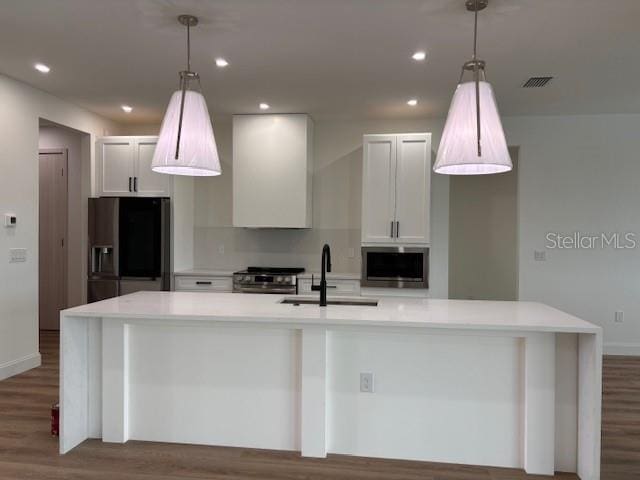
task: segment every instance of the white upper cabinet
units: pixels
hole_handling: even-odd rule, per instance
[[[233,225],[237,227],[310,228],[312,223],[313,122],[307,114],[266,114],[264,115],[234,115],[233,120]]]
[[[133,141],[128,137],[105,137],[97,141],[96,148],[96,170],[97,196],[130,196],[134,195],[132,186],[135,169],[133,145]]]
[[[170,192],[170,182],[173,176],[165,174],[157,173],[151,170],[151,166],[154,153],[158,138],[156,137],[139,137],[135,139],[134,148],[134,157],[138,160],[135,162],[136,168],[135,176],[136,180],[136,193],[140,196],[152,196],[156,197],[169,196]]]
[[[386,243],[392,241],[395,217],[396,175],[397,145],[396,135],[371,135],[364,137],[363,150],[364,154],[363,175],[362,231],[362,243]]]
[[[156,136],[113,136],[100,138],[96,144],[96,170],[97,196],[151,196],[155,197],[170,196],[171,176],[157,173],[151,171],[151,163],[157,140]]]
[[[365,135],[363,139],[363,194],[362,217],[362,244],[429,244],[430,181],[431,175],[431,133],[417,133],[415,134],[383,135]]]
[[[431,178],[431,147],[429,134],[409,134],[397,136],[396,189],[396,207],[395,211],[396,227],[395,232],[396,242],[405,244],[429,243],[430,182]]]

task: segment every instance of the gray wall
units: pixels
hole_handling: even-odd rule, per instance
[[[511,172],[495,175],[451,176],[450,184],[449,297],[455,299],[506,300],[518,300],[518,273],[517,162],[518,148],[510,148],[510,154],[515,167]]]

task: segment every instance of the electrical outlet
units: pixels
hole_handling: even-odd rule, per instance
[[[374,393],[374,377],[372,373],[360,373],[360,392],[369,393]]]
[[[9,250],[9,262],[12,263],[22,262],[26,262],[27,256],[27,250],[24,248],[13,248]]]
[[[534,260],[537,261],[546,261],[546,251],[536,251],[538,250],[534,251]]]
[[[225,252],[225,248],[224,244],[220,244],[218,247],[218,253],[220,254],[224,254]]]
[[[353,247],[349,247],[347,252],[347,256],[350,260],[351,259],[355,258],[355,250]]]
[[[615,312],[614,321],[616,323],[623,323],[624,321],[624,312],[622,311],[617,311]]]

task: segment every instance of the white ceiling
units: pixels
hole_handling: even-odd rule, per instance
[[[170,94],[177,87],[177,72],[185,67],[185,31],[174,18],[183,12],[200,16],[201,25],[192,30],[192,66],[201,74],[203,90],[213,114],[257,112],[260,100],[271,104],[273,112],[308,112],[315,116],[402,117],[444,115],[464,61],[470,58],[473,16],[465,10],[462,0],[0,0],[0,71],[115,120],[136,123],[159,123]],[[640,0],[490,0],[489,8],[480,14],[479,57],[487,61],[487,75],[494,86],[503,115],[535,115],[597,113],[640,113]],[[548,74],[558,77],[544,89],[523,90],[519,86],[530,76]],[[419,64],[410,58],[416,49],[428,50],[428,61]],[[32,68],[39,60],[53,69],[45,76]],[[216,67],[213,60],[221,55],[231,63],[225,70]],[[124,103],[134,106],[134,112],[126,116],[118,107]],[[419,100],[418,107],[408,107],[405,102],[413,96]]]

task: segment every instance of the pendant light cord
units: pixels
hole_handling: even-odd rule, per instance
[[[481,131],[480,108],[479,64],[477,58],[477,41],[478,19],[478,11],[479,9],[478,0],[475,0],[474,25],[474,41],[473,50],[474,72],[474,76],[476,95],[476,112],[477,134],[477,156],[482,157],[481,142]]]
[[[187,71],[189,72],[191,71],[190,62],[190,23],[188,23],[187,26]]]
[[[182,132],[184,109],[188,77],[187,75],[191,73],[190,62],[190,22],[187,22],[186,26],[187,30],[187,71],[181,73],[180,85],[181,89],[181,98],[176,145],[174,160],[179,160],[180,144]]]

